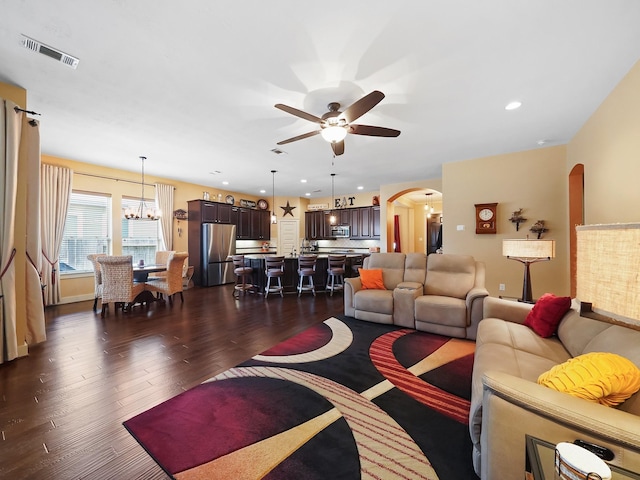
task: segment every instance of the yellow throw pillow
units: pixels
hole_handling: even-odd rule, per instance
[[[386,289],[383,281],[382,270],[380,269],[360,269],[359,272],[362,285],[362,289],[379,289],[384,290]]]
[[[613,353],[593,352],[575,357],[561,364],[555,366],[538,377],[538,384],[590,401],[595,402],[608,406],[614,406],[620,404],[640,389],[640,369],[632,362],[626,358]]]

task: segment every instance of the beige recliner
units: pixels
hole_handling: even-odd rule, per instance
[[[482,318],[483,301],[489,292],[484,288],[485,270],[484,264],[467,255],[439,254],[426,255],[421,253],[375,253],[364,260],[363,269],[382,269],[385,290],[362,289],[361,278],[345,278],[344,306],[346,315],[362,320],[391,324],[454,337],[475,339],[478,321]]]

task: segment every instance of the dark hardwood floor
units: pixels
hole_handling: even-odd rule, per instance
[[[232,297],[232,284],[213,288],[193,288],[185,291],[183,305],[178,297],[172,306],[155,304],[146,309],[140,306],[125,314],[110,311],[104,319],[91,311],[92,301],[47,308],[47,342],[31,347],[29,356],[0,365],[0,478],[23,479],[167,479],[166,475],[121,425],[123,421],[172,397],[235,365],[316,323],[343,312],[343,295],[286,295],[284,299],[274,294],[265,301],[261,295],[249,294],[237,300]]]

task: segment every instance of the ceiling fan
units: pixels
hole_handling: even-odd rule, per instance
[[[279,109],[303,119],[319,124],[321,129],[300,135],[278,142],[277,145],[282,145],[321,134],[326,141],[330,142],[335,156],[344,154],[344,139],[348,133],[359,135],[386,137],[397,137],[402,133],[398,130],[383,127],[355,124],[351,123],[366,113],[379,103],[386,96],[381,92],[376,90],[361,98],[341,112],[339,103],[333,102],[328,104],[329,111],[320,117],[305,112],[283,104],[276,104],[275,107]]]

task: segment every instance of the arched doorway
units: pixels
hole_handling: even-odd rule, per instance
[[[577,252],[577,237],[575,227],[584,223],[584,164],[578,164],[574,166],[569,175],[569,230],[570,252],[570,285],[571,297],[575,299],[576,293],[576,274]]]
[[[394,251],[394,241],[397,236],[396,229],[400,226],[402,233],[401,242],[403,252],[416,252],[431,253],[439,247],[442,241],[441,227],[442,207],[442,193],[436,189],[425,187],[412,187],[397,192],[387,198],[385,203],[386,207],[386,247],[388,252]],[[400,225],[396,221],[396,217],[400,213]],[[412,237],[408,239],[403,236],[408,234]]]

